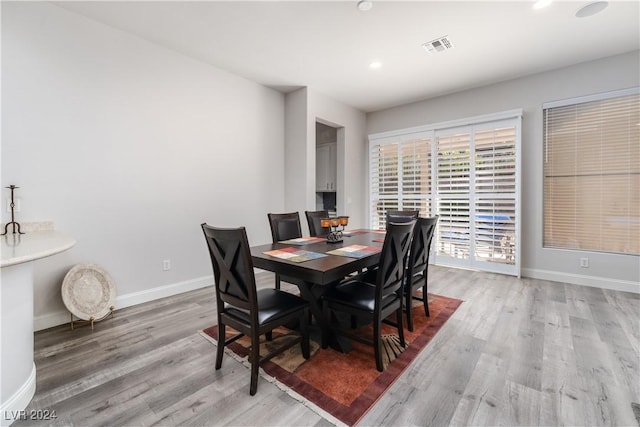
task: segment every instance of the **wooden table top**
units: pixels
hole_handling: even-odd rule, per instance
[[[357,230],[354,235],[344,236],[342,243],[329,243],[325,241],[298,246],[284,243],[274,243],[251,247],[251,251],[254,267],[274,272],[309,283],[325,285],[342,279],[349,274],[358,270],[378,264],[381,252],[376,252],[361,258],[352,258],[344,256],[333,255],[301,262],[294,262],[268,255],[263,252],[292,247],[302,250],[319,253],[323,253],[351,245],[358,245],[379,247],[383,246],[384,233],[372,230]]]

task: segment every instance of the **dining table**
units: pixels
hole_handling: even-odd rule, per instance
[[[292,283],[298,287],[301,297],[310,303],[310,310],[318,325],[322,320],[322,308],[321,297],[325,292],[350,275],[378,265],[385,235],[384,230],[374,230],[361,229],[343,232],[343,240],[339,242],[328,242],[326,238],[302,238],[250,247],[254,267],[280,274],[282,281]],[[343,350],[348,349],[348,345],[338,345]],[[331,254],[337,251],[342,255]]]

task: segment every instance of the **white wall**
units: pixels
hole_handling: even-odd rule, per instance
[[[636,86],[640,85],[640,57],[638,51],[603,59],[438,98],[367,114],[367,130],[369,134],[458,119],[519,108],[523,108],[522,145],[523,149],[522,186],[523,203],[522,208],[522,264],[524,276],[631,291],[640,292],[640,257],[568,250],[547,249],[542,247],[543,172],[542,125],[542,103],[546,102]],[[590,259],[590,268],[579,268],[579,258],[586,256]]]
[[[311,199],[315,196],[315,144],[312,151],[310,145],[314,140],[315,136],[308,133],[308,91],[306,87],[287,94],[285,100],[285,207],[283,212],[300,212],[302,224],[305,220],[303,211],[308,210],[315,210],[315,199]],[[307,227],[302,226],[303,233]],[[314,200],[313,205],[310,200]]]
[[[300,211],[301,222],[305,223],[304,210],[316,210],[315,188],[316,120],[343,129],[338,131],[337,158],[337,204],[338,214],[350,216],[350,228],[359,228],[368,223],[366,219],[366,155],[367,151],[366,138],[366,117],[363,112],[334,100],[310,88],[306,87],[286,95],[286,188],[285,211]],[[303,225],[303,232],[308,231],[307,227]]]
[[[314,90],[309,90],[308,97],[309,104],[308,118],[308,130],[314,137],[310,147],[313,154],[313,192],[315,188],[315,121],[321,121],[334,127],[343,127],[344,129],[338,132],[337,153],[337,191],[336,198],[338,215],[346,215],[350,217],[349,228],[355,229],[364,227],[368,224],[366,204],[367,199],[366,195],[368,178],[366,174],[368,146],[366,135],[366,115],[361,111],[345,105]],[[315,205],[315,197],[313,201]]]
[[[251,244],[270,242],[266,212],[284,209],[284,96],[277,92],[107,26],[95,22],[48,3],[2,2],[2,188],[11,183],[21,187],[15,195],[21,200],[20,222],[54,220],[56,227],[79,242],[71,251],[36,263],[35,304],[36,329],[68,320],[60,295],[60,285],[67,270],[79,262],[95,262],[110,272],[118,288],[119,307],[211,283],[212,271],[200,225],[203,221],[220,226],[246,226]],[[2,221],[9,221],[4,202],[9,193],[3,188]],[[163,259],[171,259],[171,271],[162,272]]]

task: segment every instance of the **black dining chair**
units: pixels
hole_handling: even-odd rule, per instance
[[[426,317],[430,317],[429,311],[427,290],[429,259],[430,249],[439,216],[429,218],[418,218],[414,227],[412,240],[405,279],[405,287],[404,291],[408,330],[413,332],[413,299],[422,300]],[[422,296],[414,295],[414,291],[420,288],[422,289]]]
[[[273,243],[276,243],[280,241],[302,237],[299,213],[297,212],[293,212],[289,213],[281,213],[283,214],[267,213],[272,236]],[[280,276],[277,272],[275,275],[275,289],[281,289],[281,280]]]
[[[251,367],[250,396],[257,392],[258,372],[259,365],[296,344],[301,343],[303,358],[309,359],[310,349],[308,327],[309,303],[297,296],[287,292],[269,288],[257,290],[251,256],[246,231],[244,227],[230,229],[218,228],[203,224],[201,226],[205,236],[214,272],[217,310],[218,332],[218,339],[215,370],[221,369],[225,346],[244,336],[250,337],[251,343],[249,359]],[[265,334],[270,339],[273,330],[277,327],[294,323],[298,321],[301,336],[261,357],[259,336]],[[239,332],[230,338],[226,338],[226,325]]]
[[[320,210],[318,211],[305,211],[306,218],[308,223],[309,231],[311,237],[326,237],[331,231],[330,227],[321,227],[321,219],[330,217],[327,210]]]
[[[418,218],[419,214],[419,210],[391,210],[386,212],[386,225],[392,222],[395,223],[402,223],[409,222]]]
[[[345,336],[349,338],[369,345],[373,345],[377,371],[383,371],[381,332],[382,322],[395,311],[397,319],[396,325],[398,332],[400,344],[403,348],[405,344],[403,325],[403,286],[406,269],[407,254],[409,250],[414,222],[400,224],[389,223],[380,257],[379,266],[375,283],[364,282],[358,278],[346,281],[329,290],[322,296],[323,318],[322,347],[327,348],[330,333]],[[331,326],[331,312],[344,312],[359,318],[366,318],[373,323],[373,340],[353,333],[350,329]]]

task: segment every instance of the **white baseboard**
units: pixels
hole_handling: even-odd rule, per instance
[[[587,286],[596,287],[618,291],[628,292],[640,294],[640,283],[628,281],[592,276],[573,274],[563,273],[552,271],[533,269],[522,269],[522,276],[530,278]]]
[[[211,275],[176,283],[137,292],[121,295],[116,297],[116,310],[175,295],[213,285],[215,278]],[[34,318],[34,331],[42,330],[70,322],[70,315],[65,310],[41,315]]]
[[[116,298],[116,309],[120,309],[163,298],[213,285],[214,283],[214,279],[212,275],[176,283],[141,291],[123,295]]]
[[[36,367],[34,362],[33,364],[32,371],[22,386],[11,396],[7,400],[2,402],[0,406],[0,426],[5,427],[10,425],[15,421],[21,419],[29,419],[25,410],[35,394],[36,388]]]

